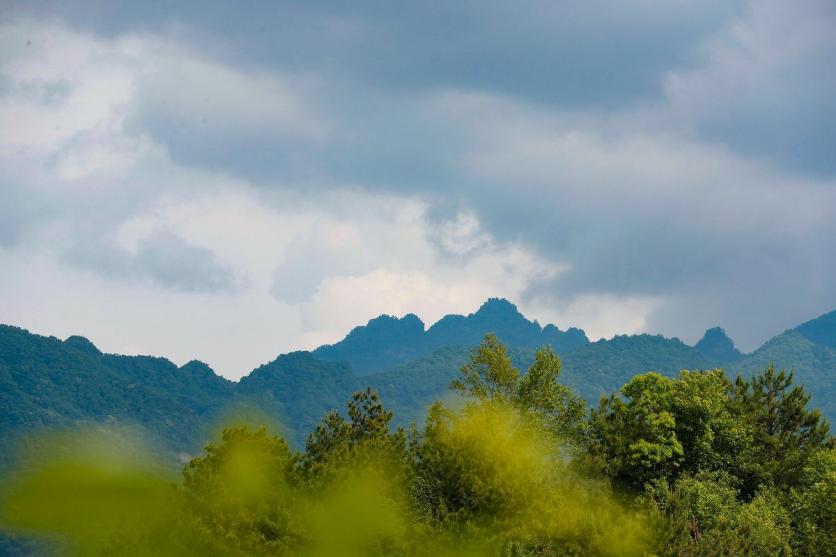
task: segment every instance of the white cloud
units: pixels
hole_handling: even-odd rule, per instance
[[[611,338],[616,335],[642,333],[650,331],[649,320],[653,313],[665,305],[665,300],[658,296],[620,296],[604,294],[582,294],[566,300],[556,299],[552,296],[536,296],[527,302],[522,308],[528,315],[537,316],[543,323],[555,323],[565,329],[569,326],[582,328],[591,340],[597,340],[603,338]]]
[[[336,340],[352,327],[380,313],[418,313],[428,324],[450,312],[471,312],[488,296],[509,296],[529,317],[586,327],[591,337],[651,330],[693,339],[708,325],[723,324],[746,347],[835,304],[836,182],[795,171],[713,125],[740,116],[743,124],[764,120],[774,132],[833,103],[819,94],[833,89],[832,73],[813,81],[803,60],[820,57],[833,40],[819,3],[807,11],[769,0],[709,42],[691,67],[667,71],[661,98],[604,112],[534,104],[486,90],[387,89],[358,75],[348,78],[330,68],[317,75],[222,61],[171,33],[141,32],[100,38],[59,25],[31,21],[0,25],[0,195],[1,318],[52,334],[86,333],[108,350],[136,350],[167,355],[181,363],[198,356],[234,377],[284,351]]]

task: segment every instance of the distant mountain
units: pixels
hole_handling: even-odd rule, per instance
[[[41,428],[57,428],[81,426],[86,424],[141,425],[168,442],[170,446],[186,450],[198,448],[205,438],[208,419],[226,403],[234,391],[233,383],[214,374],[204,363],[192,362],[179,368],[167,359],[143,356],[124,356],[103,354],[86,338],[74,336],[62,342],[58,338],[35,335],[16,327],[0,325],[0,436],[10,442],[16,433]]]
[[[284,427],[289,440],[299,445],[327,411],[343,409],[352,392],[370,386],[376,388],[400,425],[421,419],[428,403],[450,395],[448,386],[486,332],[494,332],[507,344],[514,364],[523,371],[532,363],[537,347],[551,343],[564,362],[563,380],[594,405],[600,396],[612,393],[636,374],[653,370],[673,377],[682,369],[726,368],[730,375],[755,373],[770,364],[795,370],[797,379],[813,394],[813,401],[831,421],[836,417],[836,320],[833,312],[778,335],[750,355],[742,355],[721,328],[710,329],[694,347],[659,335],[623,335],[590,343],[580,329],[561,330],[526,319],[510,301],[491,299],[469,316],[447,316],[427,330],[415,315],[397,318],[384,315],[352,330],[343,341],[312,351],[285,354],[256,369],[236,384],[219,377],[207,365],[195,360],[179,368],[164,358],[103,354],[87,339],[76,335],[64,340],[36,335],[17,327],[0,326],[0,466],[14,436],[40,428],[69,427],[88,424],[138,424],[160,438],[172,454],[197,451],[219,419],[237,416],[257,416]]]
[[[321,346],[312,352],[320,360],[348,363],[355,374],[362,375],[384,370],[400,363],[414,359],[429,351],[424,324],[415,314],[409,314],[401,318],[383,315],[371,320],[364,326],[355,327],[344,339],[334,344]]]
[[[771,364],[794,372],[796,382],[801,383],[811,395],[811,403],[820,408],[830,422],[836,424],[836,312],[831,312],[772,338],[750,355],[728,367],[729,371],[750,375]]]
[[[723,329],[719,327],[715,327],[707,330],[701,339],[696,344],[694,348],[706,357],[715,362],[728,363],[733,363],[742,359],[743,355],[735,346],[731,338],[729,338]]]
[[[264,413],[276,420],[290,439],[298,443],[303,442],[308,432],[312,431],[319,420],[329,411],[342,409],[353,392],[358,388],[356,378],[347,364],[339,362],[328,362],[316,358],[309,352],[294,352],[280,356],[272,362],[261,366],[242,379],[237,386],[236,408],[247,408]]]
[[[806,322],[796,328],[795,331],[817,345],[825,346],[832,349],[836,349],[836,311],[832,311],[817,318]]]
[[[320,347],[313,352],[317,358],[329,361],[341,361],[350,364],[355,374],[366,375],[384,371],[447,346],[471,346],[479,343],[486,333],[496,333],[509,347],[534,348],[549,344],[559,353],[565,353],[590,342],[582,330],[573,327],[564,332],[550,324],[543,327],[535,321],[530,321],[520,313],[515,305],[505,299],[491,298],[482,305],[477,312],[467,315],[447,315],[426,330],[423,322],[412,313],[400,318],[385,315],[371,320],[364,326],[355,327],[341,342]]]
[[[685,344],[677,338],[667,338],[660,335],[639,334],[641,335],[620,335],[608,340],[604,339],[591,343],[563,356],[565,372],[565,381],[572,386],[586,399],[596,402],[600,396],[614,392],[636,374],[651,371],[655,371],[667,376],[675,377],[682,369],[711,369],[722,365],[722,361],[708,357],[696,349]]]

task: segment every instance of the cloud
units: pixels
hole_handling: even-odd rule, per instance
[[[268,178],[285,175],[297,165],[305,168],[311,152],[315,153],[329,138],[328,123],[311,107],[308,99],[317,93],[316,80],[305,76],[242,70],[207,59],[177,45],[160,40],[134,39],[126,47],[143,63],[137,78],[135,100],[125,118],[125,128],[130,133],[147,133],[167,149],[175,162],[216,169],[250,178]]]
[[[829,247],[836,233],[836,189],[832,180],[794,177],[756,160],[747,159],[722,147],[659,130],[643,131],[620,125],[615,132],[610,121],[529,107],[506,99],[474,94],[446,94],[437,99],[438,110],[471,130],[459,159],[470,183],[481,184],[469,194],[487,229],[499,237],[517,233],[540,253],[571,265],[571,271],[560,275],[548,288],[566,299],[587,295],[660,296],[667,301],[646,319],[650,327],[679,330],[683,336],[695,337],[708,319],[719,320],[738,333],[745,347],[770,334],[770,321],[776,317],[802,320],[826,304],[836,304],[836,294],[822,282],[800,288],[810,279],[788,269],[817,269],[816,275],[836,276],[836,258]],[[718,301],[710,318],[700,309],[706,296]],[[793,303],[761,304],[768,291]],[[692,314],[701,316],[693,325],[681,316]]]
[[[87,31],[108,36],[140,28],[165,29],[185,42],[198,42],[205,51],[222,54],[232,64],[253,64],[279,72],[305,69],[335,77],[343,83],[366,84],[392,93],[450,87],[472,90],[489,90],[531,101],[553,103],[563,106],[611,108],[638,103],[663,94],[659,78],[669,67],[692,64],[696,45],[714,34],[745,7],[746,2],[722,0],[680,0],[674,3],[655,0],[608,0],[592,4],[526,0],[520,3],[492,0],[463,0],[447,2],[440,6],[394,6],[366,0],[343,5],[325,0],[306,2],[258,2],[246,11],[234,2],[217,2],[210,11],[197,1],[164,6],[151,5],[130,13],[97,1],[40,4],[20,3],[9,8],[10,14],[60,18]]]
[[[489,297],[500,296],[512,299],[520,299],[524,291],[532,284],[554,277],[560,270],[527,250],[511,246],[506,248],[471,258],[459,266],[432,265],[415,265],[414,269],[395,271],[384,268],[374,269],[364,274],[330,276],[321,281],[315,294],[301,308],[304,321],[312,331],[305,336],[306,344],[314,346],[338,339],[355,326],[381,314],[402,315],[416,312],[429,326],[448,313],[468,314],[474,311]]]
[[[0,98],[0,157],[7,179],[3,185],[5,217],[0,232],[1,243],[11,249],[21,242],[57,253],[64,261],[114,277],[150,279],[161,287],[179,290],[230,290],[240,286],[230,269],[219,263],[210,249],[185,242],[175,231],[158,230],[131,253],[107,240],[146,207],[155,205],[162,195],[191,196],[198,187],[213,189],[231,181],[178,163],[179,145],[200,148],[200,137],[214,145],[230,146],[214,139],[238,135],[264,149],[257,135],[271,133],[287,140],[321,140],[322,126],[304,112],[300,98],[285,90],[277,77],[247,74],[208,61],[156,36],[130,35],[106,41],[73,31],[61,25],[25,22],[0,28],[0,41],[8,49],[3,60],[4,93]],[[195,136],[178,144],[153,125],[164,121],[172,129]]]
[[[796,172],[832,177],[836,171],[836,158],[832,155],[836,141],[836,104],[833,100],[836,89],[836,71],[833,67],[832,54],[836,49],[836,10],[831,2],[824,0],[806,0],[790,3],[773,0],[761,0],[750,4],[747,16],[730,24],[727,31],[707,41],[703,48],[702,63],[694,68],[668,72],[664,81],[665,93],[672,115],[704,137],[721,142],[743,153],[768,161],[777,161]]]
[[[219,263],[213,252],[209,249],[191,244],[172,231],[156,231],[141,242],[133,253],[105,243],[78,245],[66,256],[73,265],[91,269],[110,277],[142,280],[146,279],[161,287],[177,291],[198,292],[235,291],[242,287],[240,280],[230,268]]]
[[[49,299],[117,348],[131,334],[138,349],[208,359],[232,376],[280,351],[331,341],[377,313],[417,312],[429,322],[450,311],[471,312],[489,295],[510,296],[532,318],[588,328],[592,337],[647,330],[694,340],[709,326],[722,324],[744,348],[835,306],[836,175],[832,166],[835,83],[826,58],[833,49],[833,11],[826,2],[664,2],[637,0],[592,6],[548,3],[454,2],[437,9],[320,3],[260,5],[254,12],[223,4],[207,11],[192,4],[129,13],[100,4],[14,4],[0,34],[0,247],[8,292],[25,291],[18,302],[3,296],[9,318],[53,333],[70,328],[36,300]],[[179,314],[150,333],[133,327],[119,335],[103,330],[119,306],[152,323],[154,311]],[[193,327],[178,349],[163,334]],[[51,279],[25,280],[35,272],[51,273]]]

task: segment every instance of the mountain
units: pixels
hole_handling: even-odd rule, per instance
[[[17,433],[44,428],[60,428],[99,424],[143,426],[173,447],[183,450],[197,449],[204,440],[209,419],[229,400],[234,391],[234,383],[216,375],[204,363],[192,362],[180,367],[163,358],[103,354],[86,338],[73,336],[62,342],[58,338],[35,335],[16,327],[0,325],[0,433],[5,441],[11,441]]]
[[[707,357],[696,349],[685,344],[677,338],[667,338],[660,335],[639,334],[641,335],[618,335],[611,339],[604,339],[591,343],[563,356],[564,368],[564,380],[589,401],[596,402],[600,396],[614,392],[636,374],[651,371],[655,371],[667,376],[674,377],[683,369],[710,369],[721,365],[721,361]]]
[[[707,330],[703,336],[696,344],[694,348],[703,355],[715,362],[732,363],[739,361],[743,358],[743,354],[736,348],[732,339],[728,337],[723,328],[715,327]]]
[[[524,317],[515,305],[504,299],[490,298],[476,312],[468,315],[447,315],[426,330],[423,322],[412,313],[400,318],[385,315],[371,320],[364,326],[355,327],[341,342],[316,348],[313,353],[319,359],[330,361],[340,361],[348,363],[356,375],[367,375],[384,371],[425,355],[445,346],[472,346],[478,344],[486,333],[493,332],[511,347],[534,348],[549,344],[559,353],[569,352],[590,342],[582,330],[573,327],[564,332],[550,324],[545,327]]]
[[[794,372],[796,382],[802,384],[811,395],[811,404],[819,408],[832,424],[836,421],[836,310],[802,324],[773,338],[741,361],[729,367],[729,370],[749,376],[771,364]]]
[[[316,358],[309,352],[300,351],[279,356],[276,360],[261,366],[242,379],[237,386],[236,408],[253,410],[257,413],[262,413],[275,420],[288,438],[297,443],[303,442],[308,432],[312,431],[319,420],[329,411],[342,409],[353,392],[359,388],[355,377],[347,364],[339,362],[328,362]]]
[[[361,375],[383,370],[403,362],[416,358],[429,351],[424,324],[415,314],[409,314],[401,318],[383,315],[371,320],[364,326],[355,327],[343,340],[335,344],[321,346],[312,352],[320,360],[349,363],[355,374]]]
[[[170,455],[194,452],[206,440],[217,421],[250,416],[283,427],[290,442],[300,445],[322,416],[330,410],[343,410],[352,392],[370,386],[377,389],[401,426],[421,419],[428,403],[450,395],[449,384],[486,332],[494,332],[506,343],[515,366],[524,371],[533,360],[536,348],[551,343],[565,363],[561,379],[594,405],[600,396],[612,393],[636,374],[652,370],[674,377],[680,370],[725,367],[730,375],[758,372],[770,364],[795,370],[797,380],[813,393],[813,401],[831,421],[836,415],[836,358],[834,313],[819,317],[771,339],[752,354],[742,355],[721,328],[709,329],[695,347],[660,335],[622,335],[590,343],[580,329],[561,330],[526,319],[511,302],[492,298],[470,316],[447,316],[428,329],[414,314],[399,318],[384,315],[352,330],[342,341],[310,352],[287,353],[253,371],[236,384],[219,377],[205,364],[195,360],[179,367],[164,358],[104,354],[85,337],[73,336],[64,340],[32,334],[15,326],[0,326],[0,463],[17,435],[42,428],[60,428],[98,424],[142,426],[163,441]]]
[[[808,321],[797,327],[794,330],[815,344],[833,349],[836,349],[836,311],[832,311],[815,319]]]

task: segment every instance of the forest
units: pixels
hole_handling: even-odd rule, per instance
[[[5,531],[37,540],[44,553],[89,555],[394,556],[721,555],[832,556],[836,545],[836,446],[826,419],[809,407],[810,395],[785,371],[768,366],[753,376],[729,378],[722,370],[682,371],[677,379],[650,372],[634,376],[615,393],[592,406],[561,380],[562,361],[549,346],[537,350],[527,370],[519,371],[505,345],[490,333],[471,353],[445,396],[430,407],[423,423],[399,427],[374,388],[354,392],[345,411],[325,414],[298,450],[279,433],[254,423],[230,423],[175,476],[125,430],[97,430],[45,436],[3,484],[0,520]]]

